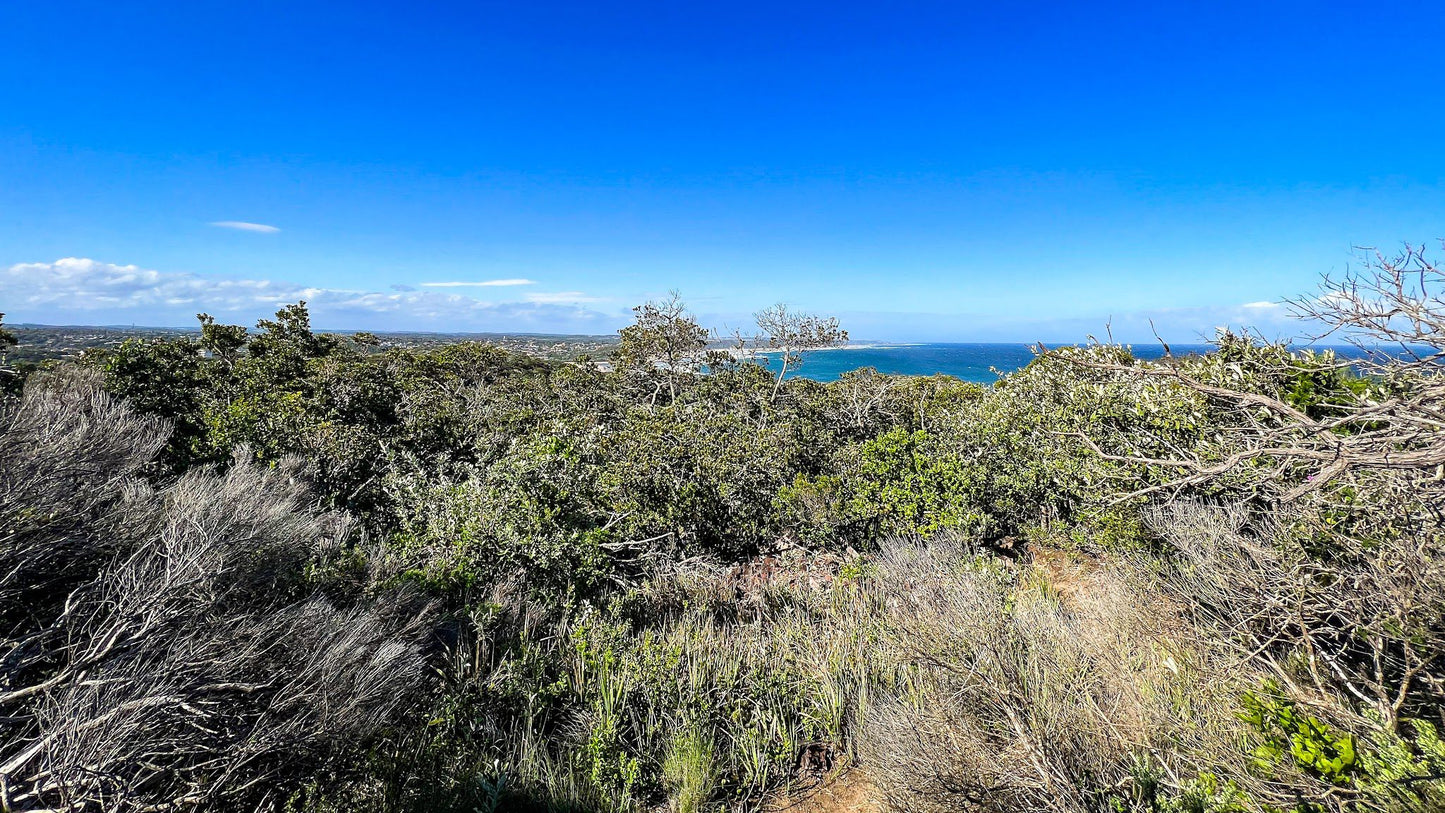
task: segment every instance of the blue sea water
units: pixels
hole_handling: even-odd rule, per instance
[[[916,375],[946,374],[971,382],[989,384],[997,381],[999,373],[1013,372],[1027,365],[1035,357],[1028,344],[980,343],[935,343],[899,345],[870,345],[818,351],[808,354],[801,368],[788,374],[823,381],[832,381],[849,371],[864,367],[872,367],[885,374]],[[1163,349],[1157,344],[1133,345],[1135,357],[1150,359],[1162,357]],[[1176,355],[1207,352],[1212,349],[1208,344],[1172,345],[1171,350]],[[776,372],[779,364],[775,357],[769,357],[768,367]]]

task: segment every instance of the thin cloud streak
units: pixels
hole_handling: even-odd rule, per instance
[[[270,234],[279,232],[280,228],[272,225],[240,221],[216,221],[210,223],[211,226],[228,229],[258,233]]]
[[[500,287],[534,285],[535,281],[523,278],[513,278],[482,281],[456,281],[424,282],[419,284],[423,287],[448,288],[455,287]]]
[[[538,304],[577,304],[605,302],[608,298],[588,295],[581,292],[571,291],[569,292],[546,292],[530,293],[525,296],[526,301]]]
[[[933,342],[1043,342],[1050,344],[1081,342],[1092,336],[1104,340],[1111,334],[1117,342],[1153,344],[1156,332],[1169,342],[1182,344],[1209,342],[1220,328],[1256,332],[1270,339],[1300,339],[1317,332],[1318,324],[1295,318],[1283,304],[1256,302],[1177,308],[1162,308],[1124,312],[1069,315],[1043,319],[1016,318],[988,313],[889,312],[845,311],[837,314],[853,336],[868,339]]]

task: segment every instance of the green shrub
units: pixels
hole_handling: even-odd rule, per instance
[[[1355,737],[1348,733],[1341,732],[1299,709],[1297,704],[1282,695],[1277,684],[1267,683],[1261,691],[1245,693],[1242,698],[1244,709],[1242,718],[1263,740],[1255,749],[1254,756],[1262,767],[1269,768],[1282,759],[1288,758],[1298,767],[1331,784],[1344,785],[1351,783],[1360,770]]]

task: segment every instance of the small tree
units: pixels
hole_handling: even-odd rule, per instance
[[[4,364],[10,349],[18,344],[18,339],[14,333],[3,326],[4,313],[0,313],[0,364]],[[15,371],[0,367],[0,376],[5,376],[0,381],[9,384],[8,380],[19,376]],[[1,389],[8,389],[8,385],[0,388]]]
[[[839,327],[838,319],[831,317],[825,318],[801,312],[790,311],[785,304],[779,303],[756,313],[755,320],[760,332],[757,342],[778,355],[781,366],[771,395],[774,399],[788,371],[801,366],[807,352],[840,345],[848,341],[848,332]]]
[[[295,304],[287,305],[277,311],[275,320],[264,319],[257,322],[257,328],[263,333],[251,340],[248,347],[252,356],[261,356],[274,353],[289,353],[304,358],[319,358],[327,356],[337,349],[339,342],[335,335],[313,333],[306,301],[302,300]]]
[[[1405,245],[1401,252],[1393,257],[1372,249],[1361,250],[1362,263],[1339,277],[1324,275],[1317,295],[1286,300],[1296,317],[1324,326],[1312,339],[1338,336],[1366,352],[1372,367],[1389,366],[1436,367],[1445,359],[1445,268],[1428,256],[1423,246]]]
[[[349,337],[354,346],[361,347],[380,347],[381,341],[375,334],[367,331],[360,331],[352,333]]]
[[[0,359],[3,359],[8,350],[18,344],[18,339],[14,333],[4,327],[3,323],[4,313],[0,313]]]
[[[706,351],[709,334],[689,311],[677,291],[671,291],[665,300],[650,301],[633,309],[636,323],[620,331],[620,346],[614,357],[620,366],[651,374],[660,373],[662,377],[653,398],[666,386],[670,399],[676,399],[681,376],[696,374],[706,362]]]
[[[25,377],[25,372],[5,367],[4,365],[8,357],[9,350],[18,344],[18,339],[14,333],[3,326],[4,313],[0,313],[0,396],[11,394],[19,394],[19,389]]]
[[[202,347],[224,361],[229,365],[233,365],[240,350],[246,346],[248,339],[248,330],[243,326],[228,325],[216,323],[213,317],[206,313],[201,313],[196,315],[201,325],[202,336],[201,341]]]

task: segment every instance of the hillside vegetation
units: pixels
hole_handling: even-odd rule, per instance
[[[829,384],[776,375],[743,357],[708,351],[708,337],[677,299],[641,306],[607,366],[537,359],[480,343],[385,349],[313,331],[302,303],[249,330],[203,318],[200,335],[142,340],[6,377],[0,427],[0,810],[760,811],[778,790],[860,765],[887,811],[1421,811],[1445,809],[1445,535],[1445,400],[1442,275],[1419,251],[1375,262],[1295,307],[1341,335],[1389,344],[1394,352],[1352,367],[1333,356],[1222,333],[1212,354],[1143,363],[1117,344],[1042,350],[1032,365],[989,386],[860,370]],[[835,322],[777,308],[760,313],[761,343],[797,362],[842,335]]]

